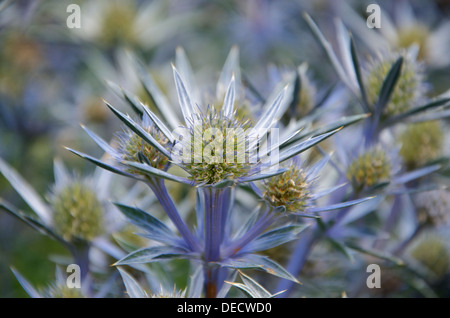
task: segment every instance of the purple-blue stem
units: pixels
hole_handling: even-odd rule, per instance
[[[190,249],[195,252],[199,252],[201,249],[200,245],[196,238],[193,235],[179,214],[175,205],[165,187],[164,183],[160,178],[148,183],[150,187],[153,191],[155,195],[170,219],[176,227],[182,237]]]
[[[323,230],[317,222],[310,228],[308,232],[303,235],[297,244],[286,268],[288,272],[292,274],[295,277],[299,275],[306,261],[306,260],[314,246],[317,242],[319,238],[330,234],[330,232],[336,229],[335,226],[343,219],[350,209],[352,207],[346,207],[339,211],[337,215],[331,214],[327,214],[326,221],[332,219],[336,222],[329,227],[324,234]],[[288,297],[294,285],[294,283],[288,280],[282,279],[277,286],[277,290],[286,290],[278,297]],[[332,202],[336,202],[336,196],[342,194],[345,189],[345,187],[335,193],[335,194],[331,199]]]
[[[221,246],[224,238],[227,216],[229,205],[226,199],[229,199],[230,193],[233,190],[229,187],[222,188],[206,187],[203,189],[204,199],[204,210],[205,242],[204,256],[205,268],[205,292],[207,298],[215,298],[221,284],[220,276],[220,268],[213,263],[221,260]]]

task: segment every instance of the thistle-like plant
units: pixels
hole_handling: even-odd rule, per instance
[[[243,118],[236,119],[237,107],[244,104],[237,48],[233,47],[230,53],[219,78],[215,97],[206,99],[213,104],[206,106],[199,100],[190,65],[182,49],[177,49],[176,63],[172,66],[175,86],[183,120],[178,121],[167,98],[163,95],[147,72],[138,64],[141,80],[148,93],[168,122],[164,124],[148,107],[124,90],[113,86],[131,106],[138,119],[126,115],[107,103],[108,107],[126,126],[125,133],[120,134],[115,147],[102,139],[89,129],[83,127],[96,143],[115,160],[112,165],[80,152],[69,149],[76,154],[110,171],[142,181],[149,185],[178,231],[178,234],[143,210],[117,203],[118,208],[135,224],[147,230],[146,236],[163,244],[138,250],[118,261],[115,265],[131,265],[171,258],[187,258],[202,266],[204,271],[204,296],[216,297],[225,286],[224,282],[231,273],[229,269],[248,268],[259,268],[277,276],[297,282],[298,280],[271,259],[255,253],[297,238],[298,234],[304,227],[297,225],[277,211],[291,207],[285,202],[281,205],[261,202],[247,222],[240,229],[232,228],[231,222],[236,192],[242,186],[248,185],[255,190],[254,181],[272,178],[287,172],[287,168],[279,168],[280,164],[312,147],[337,132],[343,125],[338,124],[325,127],[320,133],[300,134],[301,129],[279,136],[276,124],[288,106],[293,92],[286,86],[270,96],[263,108],[263,112],[253,126]],[[164,179],[195,186],[197,198],[195,206],[196,216],[196,230],[186,223],[166,189]],[[183,176],[175,174],[174,166],[186,171]],[[312,209],[308,216],[323,209]],[[343,207],[339,205],[328,209],[337,209]],[[359,202],[347,202],[351,205]]]
[[[349,134],[353,135],[357,132],[361,138],[356,145],[352,145],[350,136],[337,135],[336,140],[343,136],[343,141],[338,143],[338,156],[341,160],[332,162],[340,181],[350,181],[351,189],[344,187],[330,196],[330,202],[338,202],[350,198],[354,200],[362,196],[378,193],[373,191],[382,189],[379,193],[383,199],[391,195],[395,198],[391,207],[390,216],[384,220],[384,229],[387,233],[393,230],[398,219],[400,201],[398,194],[407,189],[410,184],[440,169],[441,165],[430,165],[411,171],[406,171],[397,165],[397,156],[392,156],[393,149],[389,149],[385,146],[379,147],[382,133],[390,134],[389,128],[403,120],[411,118],[421,113],[427,112],[438,117],[444,114],[436,107],[448,105],[449,98],[442,96],[427,102],[422,106],[417,106],[416,90],[422,88],[419,74],[408,68],[409,59],[404,69],[405,59],[402,55],[389,64],[383,75],[376,76],[378,85],[376,89],[369,91],[372,80],[365,80],[354,41],[341,21],[337,20],[336,25],[338,44],[340,51],[340,58],[336,55],[331,45],[309,15],[305,14],[306,22],[325,51],[340,79],[359,103],[364,111],[371,115],[355,130],[351,130]],[[348,222],[356,219],[347,217],[353,206],[349,206],[332,215],[328,215],[317,222],[297,245],[287,267],[291,273],[298,273],[305,264],[307,258],[320,237],[326,238],[339,250],[350,256],[349,249],[366,252],[374,246],[380,248],[378,244],[373,243],[371,247],[362,247],[346,239]],[[401,97],[411,96],[407,109],[400,109],[394,114],[385,111],[389,104],[394,105]],[[289,282],[281,282],[277,288],[290,290],[292,286]],[[418,85],[413,89],[409,91],[408,84]],[[379,204],[380,200],[373,200],[374,205]],[[377,208],[368,206],[366,211]],[[359,217],[363,216],[365,212],[359,212]],[[403,85],[397,86],[402,80],[403,75]],[[413,93],[408,96],[407,92]]]
[[[0,209],[19,219],[34,229],[62,244],[69,252],[73,262],[80,267],[80,277],[84,287],[83,294],[88,297],[92,297],[96,292],[91,280],[92,276],[91,267],[93,261],[92,250],[98,248],[104,255],[111,256],[116,259],[121,257],[125,254],[115,245],[110,241],[110,235],[123,227],[124,223],[120,218],[117,210],[106,199],[109,194],[109,183],[113,175],[103,169],[99,169],[91,175],[83,177],[70,173],[60,159],[54,159],[54,172],[55,180],[46,198],[42,198],[30,184],[12,167],[0,158],[0,172],[17,192],[32,211],[21,211],[10,203],[0,198]],[[64,287],[60,282],[56,286]]]

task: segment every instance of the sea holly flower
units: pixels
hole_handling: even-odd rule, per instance
[[[430,88],[424,81],[424,75],[423,65],[417,59],[417,50],[413,47],[399,51],[388,50],[388,52],[398,52],[385,55],[386,62],[391,61],[383,66],[383,62],[373,64],[372,68],[367,68],[367,62],[361,62],[355,43],[342,21],[336,20],[337,44],[340,53],[340,59],[332,46],[309,15],[305,14],[305,20],[315,36],[324,49],[332,65],[340,79],[359,103],[363,111],[371,114],[366,123],[364,134],[365,141],[368,145],[377,143],[380,132],[384,129],[389,128],[402,121],[426,115],[436,119],[449,116],[444,107],[448,107],[450,99],[445,93],[430,99],[425,96],[426,91]],[[372,74],[364,72],[372,69]]]
[[[252,187],[256,193],[270,205],[276,208],[282,208],[284,214],[315,218],[320,218],[319,212],[335,210],[358,204],[370,199],[371,197],[350,201],[343,202],[338,204],[318,206],[317,201],[323,197],[331,194],[335,191],[343,187],[345,183],[320,190],[317,189],[317,184],[320,174],[330,160],[331,155],[328,155],[307,167],[298,156],[290,161],[287,170],[281,174],[269,178],[262,181],[259,188]]]
[[[418,236],[404,252],[405,256],[409,261],[410,266],[422,276],[429,283],[435,286],[441,284],[446,285],[446,276],[448,272],[450,264],[450,251],[448,243],[448,235],[443,231],[429,229],[429,230]]]
[[[411,171],[402,170],[396,149],[391,149],[384,143],[368,146],[362,141],[353,140],[353,143],[349,142],[349,136],[355,135],[358,130],[365,127],[351,127],[350,129],[335,136],[334,141],[337,146],[336,156],[340,160],[330,160],[331,165],[336,169],[338,184],[348,182],[330,193],[328,206],[332,206],[343,204],[348,200],[353,202],[372,195],[378,195],[374,199],[369,201],[367,205],[359,209],[352,204],[345,206],[335,214],[326,214],[310,227],[308,231],[298,243],[287,266],[288,271],[292,273],[299,273],[311,251],[321,237],[332,242],[334,246],[345,253],[349,253],[347,249],[356,249],[364,252],[365,249],[348,243],[353,235],[351,222],[363,217],[368,213],[380,207],[381,198],[396,197],[407,191],[409,183],[439,170],[441,165],[432,165]],[[389,215],[385,220],[387,228],[392,229],[400,210],[394,200],[382,200],[390,203],[391,209]],[[281,281],[277,289],[291,289],[293,285],[286,281]],[[356,212],[350,217],[352,210]],[[363,240],[361,234],[358,239]],[[326,209],[326,203],[323,208]]]
[[[424,97],[427,91],[427,86],[424,80],[424,67],[417,61],[413,50],[408,51],[388,54],[382,54],[376,59],[370,61],[363,72],[363,80],[365,84],[368,101],[370,105],[375,105],[378,101],[384,81],[395,61],[402,57],[402,67],[395,86],[390,94],[390,99],[384,107],[383,117],[394,116],[405,112],[425,101]]]
[[[32,212],[23,212],[4,200],[0,200],[0,209],[16,217],[40,232],[61,243],[70,253],[75,264],[80,266],[81,281],[91,281],[86,278],[91,277],[91,264],[100,265],[105,255],[110,256],[116,259],[123,257],[124,252],[111,242],[109,235],[122,228],[124,223],[117,210],[107,199],[110,194],[110,183],[112,174],[102,169],[98,169],[91,175],[83,177],[71,174],[60,159],[54,159],[54,172],[55,182],[46,198],[41,197],[16,170],[0,159],[0,172],[9,182],[30,208]],[[86,283],[86,295],[92,295],[93,287],[90,283]],[[93,250],[100,251],[94,257]]]
[[[348,167],[346,173],[347,178],[350,180],[356,192],[375,186],[384,182],[389,182],[391,177],[391,164],[389,156],[383,149],[378,147],[379,148],[370,149],[356,157]]]
[[[339,8],[340,14],[345,18],[345,22],[354,33],[373,51],[407,49],[416,46],[418,50],[418,58],[433,70],[448,66],[450,62],[450,60],[447,54],[450,44],[446,36],[450,30],[450,26],[438,8],[424,8],[421,3],[415,8],[408,0],[393,4],[390,10],[380,7],[383,24],[382,28],[378,28],[371,29],[367,28],[366,19],[359,14],[350,6],[344,3]],[[422,8],[428,10],[426,14],[421,15]]]
[[[56,237],[61,241],[70,244],[74,244],[78,242],[91,242],[103,234],[107,227],[115,226],[113,222],[104,223],[104,219],[113,212],[108,211],[105,206],[108,187],[103,187],[110,177],[105,172],[83,178],[69,174],[62,161],[55,159],[54,166],[55,182],[47,198],[48,203],[36,193],[32,187],[11,167],[4,161],[0,159],[0,171],[31,208],[35,214],[35,218],[30,218],[24,214],[7,209],[12,213],[28,223],[36,223],[37,227]]]
[[[439,121],[427,121],[423,122],[408,124],[398,138],[401,145],[399,153],[405,165],[408,169],[412,169],[420,167],[433,160],[438,158],[443,153],[444,135],[443,127]]]
[[[85,180],[75,180],[64,186],[58,185],[53,192],[51,198],[51,202],[53,213],[53,225],[56,231],[65,239],[70,242],[76,241],[78,239],[89,241],[101,234],[103,230],[102,226],[103,218],[103,208],[95,193]]]
[[[321,132],[298,136],[300,129],[280,136],[275,126],[289,104],[291,90],[286,86],[273,93],[265,103],[262,114],[253,126],[244,120],[236,118],[236,108],[242,104],[243,88],[240,83],[237,48],[232,47],[217,84],[215,97],[206,99],[213,103],[208,106],[194,102],[202,95],[195,84],[190,65],[182,49],[177,48],[176,63],[172,66],[175,86],[182,117],[181,121],[176,120],[169,103],[154,83],[150,75],[139,69],[142,82],[161,113],[166,113],[166,118],[171,118],[166,125],[145,105],[123,90],[124,97],[140,120],[135,120],[106,103],[112,111],[129,129],[119,137],[118,148],[111,145],[85,127],[86,131],[100,147],[114,158],[115,165],[110,164],[74,150],[72,152],[110,171],[143,181],[149,185],[180,234],[181,238],[158,220],[139,209],[117,204],[119,208],[134,224],[147,230],[147,237],[164,244],[138,250],[119,261],[116,265],[140,264],[166,258],[185,258],[203,261],[205,296],[214,298],[224,286],[224,279],[228,276],[226,268],[259,267],[273,274],[295,281],[297,280],[270,259],[259,257],[255,252],[272,247],[296,238],[300,230],[297,226],[289,224],[275,229],[267,235],[280,238],[267,241],[263,233],[272,226],[277,218],[272,216],[273,207],[262,205],[255,211],[254,218],[259,215],[260,221],[248,223],[242,232],[232,239],[232,230],[227,224],[233,205],[236,187],[254,181],[273,177],[285,171],[279,164],[312,147],[341,129],[342,125],[327,127]],[[193,232],[181,217],[164,184],[164,179],[196,186],[197,196],[196,210],[197,229]],[[174,164],[187,172],[188,176],[183,177],[172,174],[170,168]],[[169,130],[175,123],[176,129]]]
[[[306,173],[302,170],[294,167],[289,170],[284,172],[280,175],[272,177],[264,182],[264,198],[274,206],[284,206],[287,212],[291,212],[304,211],[308,205],[311,198],[309,187],[310,182],[307,178]]]

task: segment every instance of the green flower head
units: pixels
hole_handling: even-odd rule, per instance
[[[354,189],[359,191],[376,185],[385,181],[389,181],[391,176],[391,163],[388,155],[382,148],[372,148],[356,157],[347,168],[346,174],[348,179],[352,182]]]
[[[424,97],[425,91],[425,86],[423,82],[424,73],[420,64],[412,57],[410,53],[400,53],[381,57],[371,62],[365,74],[365,83],[369,104],[374,105],[377,103],[384,80],[388,74],[391,67],[398,57],[403,56],[403,62],[401,72],[390,99],[382,115],[385,117],[392,116],[405,112],[413,107]]]
[[[123,134],[118,135],[117,142],[118,159],[120,160],[147,164],[154,168],[164,170],[169,163],[169,159],[157,149],[150,144],[134,132],[126,128]],[[147,121],[142,124],[143,129],[157,141],[162,146],[166,148],[170,147],[170,141],[154,126]],[[138,169],[129,168],[129,172],[139,174],[141,173]]]
[[[283,206],[285,207],[287,212],[303,212],[310,204],[312,196],[310,190],[310,183],[304,170],[293,165],[290,169],[278,175],[265,180],[263,187],[263,193],[264,197],[271,205],[276,207]]]
[[[246,175],[253,165],[249,161],[249,157],[246,150],[247,142],[247,131],[249,124],[247,121],[239,120],[233,116],[227,117],[213,107],[208,107],[207,111],[203,114],[194,114],[195,118],[191,127],[186,129],[189,133],[185,147],[190,148],[189,158],[182,165],[185,170],[190,174],[190,178],[196,183],[214,184],[225,179],[234,179]]]
[[[421,265],[434,274],[436,278],[443,278],[448,272],[450,268],[450,257],[449,250],[444,237],[442,237],[436,234],[428,234],[421,238],[419,242],[413,246],[410,252],[411,257]]]
[[[399,139],[401,146],[399,153],[405,164],[408,169],[414,169],[419,167],[436,158],[441,154],[443,145],[444,137],[443,131],[439,121],[429,121],[427,122],[415,123],[408,126],[400,136]]]
[[[103,232],[103,207],[98,199],[95,191],[84,182],[75,180],[58,189],[53,193],[51,201],[53,212],[53,221],[56,232],[60,234],[66,241],[73,242],[79,239],[89,241],[99,235]]]

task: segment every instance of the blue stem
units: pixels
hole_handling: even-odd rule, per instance
[[[205,285],[206,297],[211,298],[216,297],[221,281],[220,269],[215,263],[221,259],[221,246],[224,239],[225,229],[225,221],[227,218],[229,203],[225,200],[230,195],[231,187],[222,188],[206,187],[203,189],[204,199],[204,211],[205,243],[204,257],[205,265]]]
[[[305,233],[299,241],[292,255],[286,268],[288,272],[292,274],[295,277],[297,277],[304,265],[309,254],[316,242],[318,237],[317,234],[317,226],[316,226],[308,231],[308,233]],[[292,281],[284,279],[281,279],[276,289],[277,290],[285,290],[285,292],[280,294],[281,295],[277,297],[283,298],[288,297],[294,285]]]
[[[299,241],[287,266],[287,270],[295,277],[299,275],[311,251],[319,238],[326,236],[332,236],[334,231],[338,230],[340,221],[345,217],[350,210],[351,206],[342,209],[335,215],[328,214],[326,218],[325,216],[324,221],[329,221],[330,219],[334,222],[324,231],[316,222],[311,228],[308,233],[303,236]],[[283,297],[287,297],[295,284],[291,281],[282,279],[279,284],[277,290],[287,290],[279,296]]]
[[[201,250],[201,248],[197,240],[193,235],[179,214],[162,180],[158,179],[153,182],[149,182],[149,185],[155,194],[155,195],[170,219],[174,224],[190,249],[193,251],[197,252]]]
[[[205,220],[204,224],[205,228],[205,248],[204,257],[206,262],[214,262],[220,260],[220,248],[224,238],[226,214],[227,211],[226,204],[223,200],[230,188],[220,188],[208,187],[204,189],[205,201],[205,212],[204,216]]]

